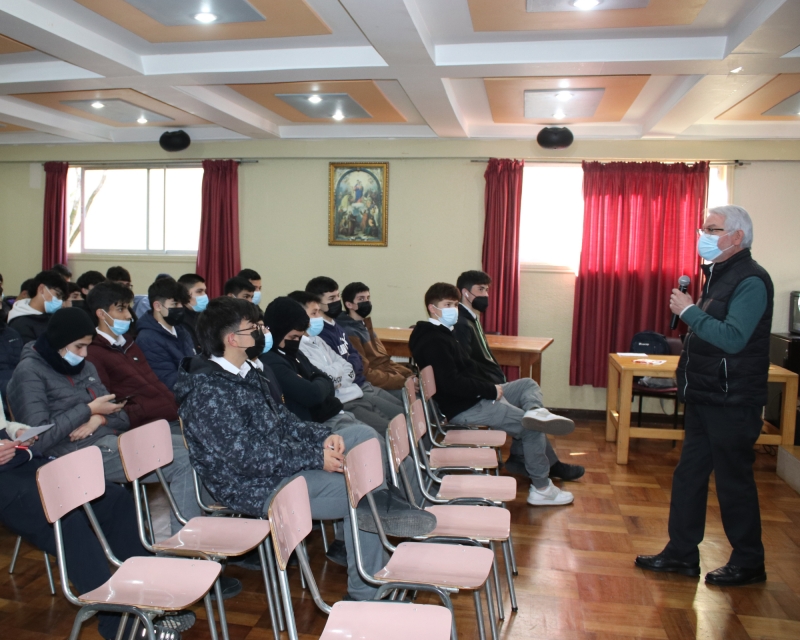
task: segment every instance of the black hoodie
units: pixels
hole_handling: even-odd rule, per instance
[[[482,399],[495,400],[497,396],[497,390],[494,384],[488,381],[481,375],[474,362],[456,339],[451,330],[442,325],[436,325],[428,321],[420,321],[416,325],[409,339],[409,347],[415,361],[421,369],[427,366],[433,366],[437,392],[435,398],[442,412],[450,419],[475,405]]]

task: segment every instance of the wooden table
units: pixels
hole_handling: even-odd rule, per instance
[[[645,356],[650,359],[667,360],[664,365],[635,364],[634,361],[642,357],[622,356],[612,353],[609,357],[609,370],[607,396],[606,442],[617,441],[617,464],[627,464],[630,438],[645,438],[675,440],[684,440],[684,431],[675,429],[630,427],[633,377],[648,376],[660,378],[675,378],[679,356]],[[770,365],[768,381],[784,385],[779,428],[780,433],[763,433],[757,440],[756,444],[773,445],[793,445],[794,441],[798,387],[798,374],[775,365]]]
[[[553,343],[553,338],[525,337],[493,335],[487,335],[487,342],[495,357],[500,365],[520,367],[520,377],[530,377],[541,385],[541,353]],[[389,355],[400,357],[411,357],[408,342],[412,330],[396,328],[378,328],[374,331],[384,345]]]

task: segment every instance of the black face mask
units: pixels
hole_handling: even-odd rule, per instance
[[[165,322],[171,326],[175,326],[182,323],[184,319],[185,315],[185,310],[180,307],[175,307],[168,310],[168,315],[161,315]]]
[[[244,349],[248,359],[255,359],[263,353],[266,342],[266,338],[264,334],[261,330],[254,330],[251,334],[255,341],[255,345]]]
[[[339,316],[342,312],[343,308],[341,300],[338,301],[327,303],[328,310],[325,313],[329,318],[334,319]]]
[[[474,298],[471,302],[473,309],[481,313],[485,312],[489,305],[489,300],[488,296],[479,296]]]
[[[370,314],[372,310],[372,305],[370,301],[366,301],[362,302],[359,302],[357,306],[356,313],[362,318],[367,318]]]
[[[288,340],[288,339],[284,341],[284,346],[282,350],[289,356],[294,357],[297,353],[299,349],[300,345],[300,340]]]

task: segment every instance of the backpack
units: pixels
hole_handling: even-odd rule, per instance
[[[634,335],[631,342],[630,353],[645,353],[649,355],[671,355],[671,350],[665,336],[653,331],[643,331]]]

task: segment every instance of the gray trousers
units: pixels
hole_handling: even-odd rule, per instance
[[[309,470],[300,472],[285,482],[302,475],[307,481],[312,516],[313,520],[344,520],[344,540],[347,552],[348,594],[359,600],[370,600],[374,595],[377,588],[364,582],[358,573],[355,561],[355,551],[353,545],[353,531],[348,506],[348,498],[344,478],[341,473],[334,473],[321,470]],[[374,575],[384,566],[388,557],[377,535],[358,530],[363,567],[369,575]],[[338,430],[337,434],[342,436],[346,445],[345,453],[361,443],[375,437],[375,431],[363,424],[352,424]],[[267,512],[272,496],[264,504],[264,512]]]
[[[540,432],[524,428],[521,421],[526,411],[543,406],[541,388],[532,378],[523,378],[502,385],[503,397],[498,401],[482,399],[475,405],[452,418],[450,422],[456,424],[481,424],[502,430],[512,437],[511,455],[523,455],[526,470],[534,485],[538,488],[547,487],[550,467],[558,461],[557,457],[545,434]]]
[[[368,400],[363,397],[344,403],[344,407],[345,411],[352,413],[356,419],[368,425],[373,428],[382,435],[386,434],[391,417],[383,413]]]
[[[395,397],[392,392],[376,387],[366,381],[361,387],[363,394],[363,399],[369,402],[375,408],[391,419],[403,412],[403,405],[401,397]]]
[[[195,498],[191,467],[188,452],[183,443],[182,436],[172,434],[173,462],[163,467],[162,471],[168,483],[178,508],[184,518],[190,519],[202,515]],[[101,449],[106,479],[113,482],[124,483],[128,482],[124,471],[119,453],[117,436],[108,435],[101,438],[94,443]],[[172,535],[180,530],[182,526],[170,509],[170,519]],[[145,483],[158,483],[158,478],[154,472],[140,480]]]

